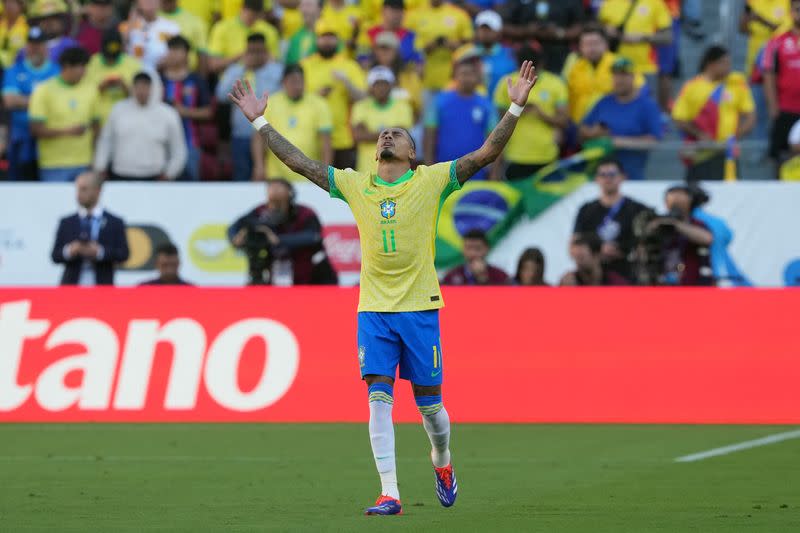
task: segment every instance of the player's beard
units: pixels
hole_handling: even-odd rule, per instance
[[[383,148],[379,155],[379,159],[383,161],[386,161],[391,160],[395,158],[395,154],[394,153],[390,148]]]

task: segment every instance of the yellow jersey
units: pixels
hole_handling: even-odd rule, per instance
[[[339,150],[352,148],[354,143],[349,120],[351,101],[347,88],[341,81],[336,80],[333,74],[336,71],[343,73],[355,87],[361,90],[366,90],[366,76],[358,63],[342,54],[338,54],[330,59],[323,58],[317,53],[300,61],[305,73],[306,91],[316,93],[324,89],[330,88],[330,92],[325,98],[329,105],[333,121],[332,144],[334,149]]]
[[[351,121],[353,128],[362,123],[370,132],[379,133],[387,127],[400,127],[408,130],[414,126],[413,112],[411,106],[407,100],[398,100],[390,98],[386,105],[382,106],[372,98],[366,98],[356,103],[353,107]],[[356,167],[358,171],[375,173],[377,169],[376,152],[376,142],[360,142],[357,147],[357,163]]]
[[[327,104],[322,98],[314,94],[307,92],[301,100],[294,101],[287,97],[284,92],[280,91],[270,97],[268,106],[264,116],[274,129],[310,158],[317,160],[321,158],[321,146],[319,140],[319,133],[330,133],[332,129],[331,113]],[[271,178],[281,177],[291,181],[306,181],[305,177],[292,171],[268,149],[266,157],[267,174]]]
[[[512,163],[529,165],[534,164],[549,164],[559,157],[559,131],[532,114],[527,112],[522,114],[504,152],[505,159]],[[542,70],[538,75],[538,80],[528,97],[528,104],[534,104],[548,115],[554,115],[557,109],[561,109],[567,106],[568,94],[566,86],[560,77]],[[495,89],[493,101],[496,107],[507,109],[511,103],[508,93],[506,80],[510,77],[514,84],[519,77],[519,73],[511,75],[507,75],[500,79]]]
[[[374,173],[328,168],[328,174],[331,197],[342,199],[349,204],[359,231],[362,258],[360,284],[359,312],[408,312],[438,309],[444,306],[434,263],[438,216],[442,205],[449,194],[461,188],[456,176],[456,162],[452,161],[410,170],[394,183],[387,183]]]
[[[755,14],[777,26],[779,30],[787,23],[791,23],[790,10],[790,0],[747,0],[747,6],[751,12]],[[746,71],[748,75],[752,73],[752,69],[756,58],[760,50],[765,46],[767,42],[775,33],[774,31],[760,22],[753,21],[748,24],[748,33],[749,33],[747,54],[746,59]]]
[[[599,99],[611,92],[613,88],[613,76],[611,68],[618,56],[611,52],[606,52],[596,66],[589,61],[581,57],[576,57],[569,66],[565,68],[564,75],[569,93],[569,106],[570,116],[575,123],[580,123],[585,116]],[[635,74],[635,88],[640,88],[647,82],[642,74]]]
[[[219,0],[179,0],[178,4],[183,9],[199,17],[209,28],[214,21],[214,14],[219,13],[220,9]]]
[[[97,91],[94,85],[84,79],[80,84],[68,85],[59,75],[38,85],[30,98],[29,113],[31,122],[42,122],[49,128],[64,128],[78,126],[85,126],[86,130],[81,136],[62,136],[38,140],[39,166],[44,169],[87,166],[91,164],[93,155],[93,136],[92,125],[98,120],[97,107]]]
[[[725,141],[735,134],[738,128],[740,115],[753,112],[755,108],[753,97],[744,75],[733,71],[726,80],[718,101],[714,104],[710,102],[713,93],[720,85],[702,75],[697,76],[686,82],[674,104],[672,112],[673,120],[689,122],[695,121],[704,109],[709,105],[716,105],[716,130],[715,141]]]
[[[262,20],[258,20],[250,27],[246,26],[238,16],[220,21],[214,25],[211,31],[207,53],[212,56],[230,58],[242,55],[246,48],[248,35],[255,33],[261,33],[265,37],[267,48],[272,58],[280,58],[280,38],[277,30],[270,24]]]
[[[0,20],[0,59],[3,67],[8,68],[14,64],[17,55],[27,42],[28,31],[29,27],[26,20],[25,16],[20,15],[12,26],[9,27],[6,19]]]
[[[99,85],[104,81],[110,78],[121,78],[130,89],[135,74],[142,70],[142,65],[135,57],[122,53],[113,64],[107,64],[102,54],[98,53],[92,56],[88,65],[86,73],[86,81],[94,85],[98,90],[97,113],[100,123],[104,125],[114,104],[128,97],[126,92],[118,86],[110,87],[103,91],[99,91]]]
[[[415,47],[420,50],[435,42],[438,38],[443,37],[452,41],[467,42],[473,39],[473,26],[469,14],[448,2],[437,7],[427,6],[416,10],[408,19],[407,23],[409,28],[416,33]],[[444,47],[439,47],[425,55],[425,61],[423,75],[423,84],[426,89],[433,90],[443,90],[451,79],[452,71],[452,60],[453,52]]]
[[[653,35],[659,31],[672,28],[672,17],[669,10],[663,0],[605,0],[598,14],[599,21],[607,26],[618,27],[623,21],[630,8],[632,2],[637,2],[636,6],[624,27],[625,33],[639,34],[648,36]],[[637,72],[644,74],[652,74],[657,72],[658,68],[656,50],[650,43],[621,43],[617,53],[633,62]]]
[[[339,9],[333,7],[330,3],[326,3],[321,11],[320,17],[320,21],[336,29],[337,36],[343,41],[349,41],[353,38],[356,28],[360,26],[362,18],[361,10],[358,6],[352,5],[345,5]]]

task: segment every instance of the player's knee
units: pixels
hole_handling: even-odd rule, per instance
[[[420,396],[415,397],[416,404],[420,413],[424,416],[433,416],[440,412],[443,408],[443,403],[441,394],[436,395]]]
[[[374,374],[366,374],[363,378],[368,387],[376,383],[385,383],[393,387],[394,380],[392,377]]]
[[[389,405],[393,405],[393,386],[387,383],[381,382],[377,382],[370,385],[369,384],[368,393],[369,402],[381,402]]]

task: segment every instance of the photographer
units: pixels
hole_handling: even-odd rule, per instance
[[[276,178],[267,181],[267,203],[260,205],[234,222],[228,229],[228,237],[234,247],[244,250],[248,258],[250,281],[252,285],[268,284],[284,286],[310,284],[336,284],[338,279],[323,247],[321,225],[313,209],[294,203],[295,194],[293,186],[284,179]]]
[[[711,286],[715,284],[710,264],[710,250],[714,237],[704,224],[691,216],[694,205],[692,190],[684,185],[670,187],[665,193],[665,203],[668,214],[664,216],[656,216],[651,210],[641,214],[634,223],[636,233],[639,238],[637,279],[642,284],[693,286]]]

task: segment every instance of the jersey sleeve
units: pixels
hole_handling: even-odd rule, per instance
[[[430,187],[435,188],[431,193],[440,194],[442,199],[446,198],[451,194],[462,187],[457,178],[456,172],[457,160],[444,162],[425,167],[428,175],[430,179],[426,180]]]
[[[15,66],[8,70],[7,70],[3,79],[2,94],[21,94],[22,92],[20,88],[18,83],[16,70],[16,66]]]
[[[48,100],[45,93],[45,86],[41,85],[33,91],[29,104],[29,120],[37,122],[46,122],[48,113],[47,108],[47,104]]]
[[[674,104],[672,112],[672,119],[680,121],[690,121],[694,118],[691,112],[690,100],[692,87],[688,81],[687,83],[680,92]]]
[[[331,198],[337,198],[349,203],[348,199],[357,192],[358,180],[360,173],[352,169],[342,170],[329,166],[328,171],[329,193]]]
[[[738,111],[741,113],[751,113],[755,111],[755,104],[753,95],[751,90],[745,79],[743,77],[736,80],[739,94],[740,92]]]

